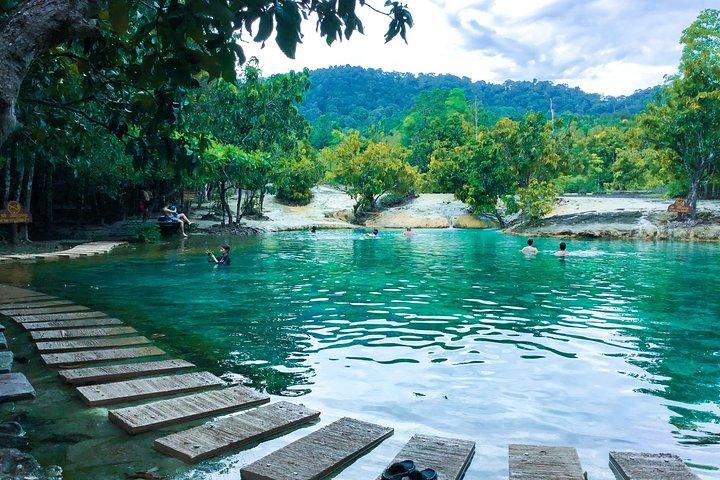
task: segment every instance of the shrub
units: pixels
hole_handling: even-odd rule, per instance
[[[309,156],[303,154],[298,158],[291,158],[285,159],[279,167],[276,172],[274,184],[277,198],[281,201],[288,203],[304,205],[308,203],[312,200],[312,194],[311,189],[324,177],[324,172],[321,164]]]
[[[128,229],[132,241],[139,243],[156,243],[160,241],[161,237],[160,229],[155,223],[149,223],[143,222],[130,225]]]

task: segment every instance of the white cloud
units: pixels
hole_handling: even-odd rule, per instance
[[[271,41],[264,50],[254,43],[244,44],[248,55],[259,56],[265,74],[345,64],[413,73],[445,73],[493,82],[511,80],[550,80],[580,87],[588,91],[614,95],[623,94],[662,83],[665,75],[674,73],[680,56],[679,38],[683,30],[709,2],[697,0],[407,0],[416,24],[409,32],[408,45],[398,38],[386,45],[383,37],[388,19],[367,9],[361,9],[366,35],[355,34],[351,40],[328,47],[314,30],[314,22],[308,21],[304,26],[305,37],[295,60],[287,59]]]

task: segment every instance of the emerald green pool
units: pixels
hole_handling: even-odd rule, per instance
[[[0,282],[23,284],[97,308],[126,321],[170,353],[224,377],[323,411],[321,425],[346,415],[394,427],[396,435],[336,477],[349,480],[373,478],[414,432],[463,437],[477,441],[477,452],[467,479],[507,479],[507,444],[531,443],[575,446],[592,480],[611,479],[606,457],[611,449],[673,452],[692,463],[703,478],[720,479],[720,246],[711,244],[590,241],[569,241],[570,257],[561,260],[551,255],[558,240],[538,239],[541,255],[529,259],[518,253],[525,240],[491,231],[419,231],[410,240],[397,231],[383,232],[379,239],[366,238],[357,232],[283,233],[232,239],[232,266],[223,270],[208,265],[203,251],[225,239],[197,235],[182,243],[124,248],[102,258],[0,267]],[[157,432],[129,438],[107,422],[105,409],[84,407],[51,371],[40,365],[24,334],[12,327],[7,332],[14,349],[31,360],[18,368],[27,372],[39,393],[34,404],[18,404],[13,414],[28,426],[34,454],[44,465],[61,465],[67,479],[122,478],[122,473],[155,467],[174,478],[238,479],[240,466],[318,427],[302,429],[249,450],[191,468],[150,449]]]

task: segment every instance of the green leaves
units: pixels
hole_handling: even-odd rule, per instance
[[[125,0],[109,0],[108,8],[109,20],[114,32],[119,35],[126,33],[129,27],[130,7],[131,6],[129,2]]]
[[[299,9],[298,4],[291,0],[279,0],[275,6],[276,36],[276,42],[285,55],[294,59],[298,42],[299,44],[302,40],[301,25],[302,20]]]

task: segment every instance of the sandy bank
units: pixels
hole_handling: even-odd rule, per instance
[[[313,189],[314,196],[312,202],[305,206],[290,206],[279,203],[273,195],[266,196],[263,211],[268,220],[244,220],[242,224],[264,231],[304,230],[314,225],[322,229],[343,228],[351,229],[360,227],[351,222],[354,201],[345,193],[328,186],[320,186]],[[366,222],[366,226],[372,228],[402,228],[408,226],[414,228],[486,228],[493,225],[472,215],[467,205],[455,199],[452,194],[422,194],[403,205],[390,208],[371,216]]]

